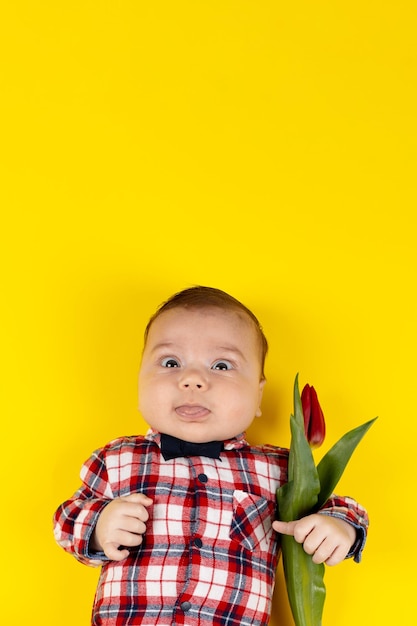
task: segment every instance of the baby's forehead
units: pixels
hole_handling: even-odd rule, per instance
[[[253,325],[251,318],[243,311],[231,308],[223,308],[211,305],[205,306],[180,306],[163,311],[155,318],[150,328],[159,321],[159,325],[175,324],[176,321],[181,322],[193,317],[202,319],[206,318],[214,321],[217,319],[221,322],[233,322],[239,320],[244,322],[251,326]]]
[[[194,349],[197,345],[200,349],[213,350],[234,351],[246,354],[252,358],[260,349],[259,343],[255,327],[249,317],[237,311],[214,307],[196,308],[182,307],[163,312],[155,321],[149,332],[147,347],[153,351],[157,349],[168,349],[169,345],[173,349]]]

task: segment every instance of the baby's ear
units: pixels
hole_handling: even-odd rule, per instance
[[[262,414],[260,407],[262,399],[264,386],[266,382],[266,378],[265,380],[264,378],[260,380],[259,386],[258,403],[259,407],[256,412],[255,415],[256,417],[260,417]]]

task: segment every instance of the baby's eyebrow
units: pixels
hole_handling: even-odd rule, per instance
[[[247,360],[245,356],[241,350],[237,347],[233,345],[223,345],[221,346],[216,346],[216,350],[220,351],[221,352],[226,352],[233,353],[237,355],[241,358],[246,361]]]
[[[214,347],[214,351],[221,353],[229,353],[234,354],[238,356],[243,360],[247,361],[247,359],[241,350],[237,346],[231,345],[219,345]],[[175,342],[164,341],[156,344],[151,349],[151,353],[157,352],[161,350],[172,350],[176,346]]]
[[[168,349],[172,348],[175,344],[172,342],[159,342],[152,347],[151,352],[155,352],[162,349]]]

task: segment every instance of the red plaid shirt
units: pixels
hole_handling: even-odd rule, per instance
[[[251,448],[242,435],[227,442],[219,460],[203,457],[181,458],[165,461],[159,452],[160,435],[150,430],[146,437],[141,436],[120,438],[94,453],[81,470],[83,485],[72,498],[61,505],[55,515],[55,537],[63,548],[85,564],[102,566],[92,617],[92,625],[121,626],[139,625],[154,626],[188,625],[193,626],[265,626],[269,620],[275,572],[279,554],[278,538],[271,525],[275,515],[276,489],[287,481],[288,450],[268,445]],[[153,499],[143,543],[122,562],[109,561],[104,554],[90,552],[89,542],[100,512],[111,499],[137,492],[143,493]],[[353,499],[333,497],[321,512],[341,517],[358,528],[358,540],[349,555],[359,561],[365,540],[368,522],[366,513]]]

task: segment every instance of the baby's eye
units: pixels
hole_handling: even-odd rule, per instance
[[[219,370],[228,370],[232,369],[232,365],[229,361],[223,360],[218,360],[220,361],[216,361],[212,366],[212,369]]]
[[[175,368],[180,367],[180,365],[178,361],[174,358],[170,357],[166,358],[165,358],[161,361],[161,365],[164,367],[169,368]]]

